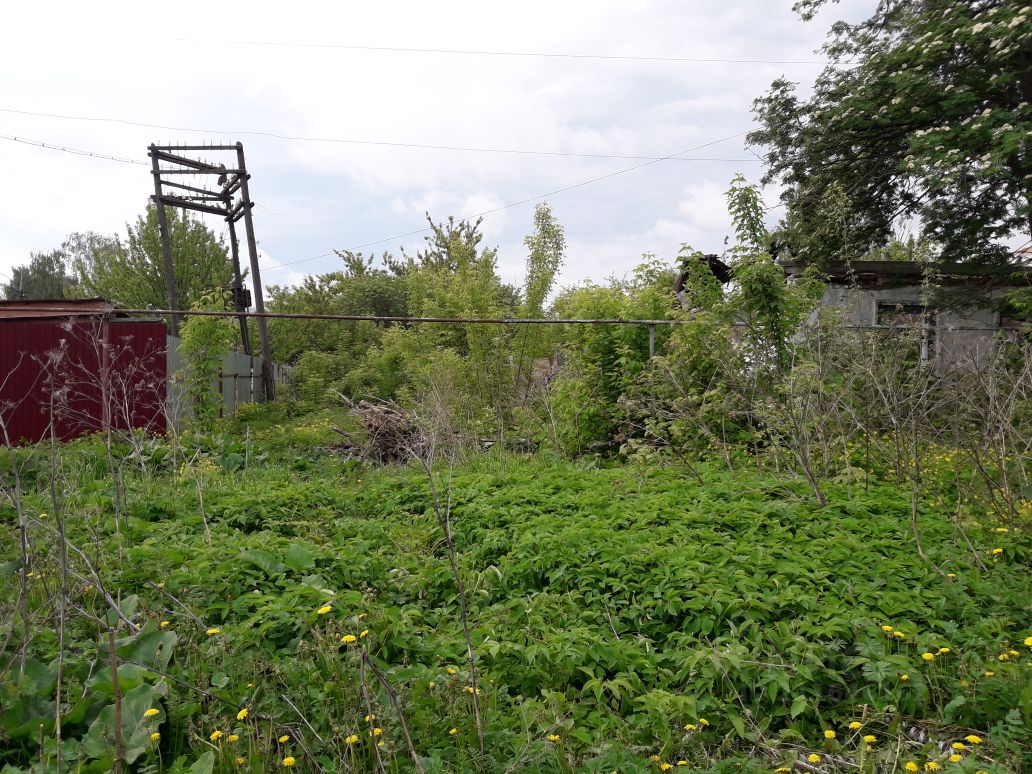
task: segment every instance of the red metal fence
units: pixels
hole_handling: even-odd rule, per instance
[[[4,428],[9,442],[36,442],[49,435],[52,417],[57,438],[66,440],[103,429],[108,422],[115,429],[139,428],[155,432],[165,431],[164,403],[167,389],[166,352],[166,327],[162,321],[84,317],[60,319],[11,319],[0,321],[0,443]]]

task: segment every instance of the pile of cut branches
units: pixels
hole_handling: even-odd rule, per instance
[[[336,432],[344,438],[344,442],[337,446],[338,450],[347,452],[350,456],[380,465],[384,465],[407,462],[423,453],[427,443],[425,436],[412,413],[392,401],[379,401],[361,400],[357,402],[344,398],[351,414],[361,425],[363,431],[354,433],[335,427]]]

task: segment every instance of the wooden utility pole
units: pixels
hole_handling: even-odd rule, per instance
[[[246,354],[252,354],[246,314],[250,304],[250,297],[243,285],[240,265],[239,244],[235,223],[243,218],[248,251],[255,308],[258,313],[265,313],[257,248],[251,211],[254,206],[250,199],[247,173],[242,143],[232,145],[207,145],[149,146],[155,192],[153,199],[157,208],[165,267],[165,276],[170,310],[178,310],[167,220],[164,207],[169,206],[223,217],[228,224],[233,272],[232,298],[239,320],[242,346]],[[261,400],[270,401],[276,399],[266,318],[260,316],[257,322],[262,363],[261,372]],[[187,152],[223,153],[232,152],[235,163],[232,167],[182,155]],[[216,176],[216,188],[181,183],[182,176]],[[174,336],[178,329],[178,316],[173,314],[171,328]]]
[[[153,198],[155,205],[157,216],[164,263],[164,276],[168,306],[172,310],[178,310],[176,281],[170,243],[170,239],[166,212],[161,200],[162,189],[161,174],[158,157],[154,152],[155,146],[151,145],[149,149],[152,160],[152,172],[155,194]],[[170,333],[174,336],[178,336],[178,319],[176,315],[170,315]]]
[[[255,310],[260,314],[265,312],[258,260],[258,256],[251,211],[253,207],[249,194],[248,179],[242,143],[238,142],[236,148],[239,173],[240,191],[243,206],[242,210],[251,268]],[[260,316],[257,320],[262,360],[261,376],[264,396],[266,401],[275,400],[275,385],[272,374],[271,352],[266,318]]]

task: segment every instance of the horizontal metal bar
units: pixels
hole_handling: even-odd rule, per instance
[[[160,169],[156,171],[152,171],[152,175],[156,175],[160,176],[167,175],[194,174],[215,174],[220,175],[239,174],[241,170],[231,169],[210,168],[212,169],[188,169],[184,170]]]
[[[223,167],[215,164],[211,164],[193,159],[186,158],[154,149],[150,149],[148,155],[153,158],[156,158],[161,161],[178,164],[178,165],[204,171],[215,170],[222,171]]]
[[[158,150],[171,152],[180,151],[208,151],[212,150],[223,151],[237,151],[237,144],[232,145],[193,145],[163,146],[150,146]]]
[[[536,325],[682,325],[692,321],[683,319],[630,319],[608,318],[591,319],[523,318],[470,318],[382,316],[305,313],[253,312],[197,310],[141,309],[85,310],[78,308],[46,307],[45,311],[36,306],[21,307],[0,303],[0,311],[62,313],[78,317],[101,317],[117,314],[185,317],[189,316],[242,317],[280,319],[302,319],[443,324]],[[1016,329],[982,326],[954,326],[944,325],[936,330],[941,334],[963,331],[983,331],[1006,332]],[[914,326],[843,325],[848,330],[899,332]],[[736,322],[733,327],[748,327],[748,323]],[[8,318],[0,317],[0,326]]]
[[[225,217],[227,213],[227,208],[218,208],[202,204],[196,203],[180,197],[170,196],[160,196],[161,202],[167,206],[172,206]]]
[[[181,317],[189,316],[242,317],[284,319],[319,319],[326,320],[450,324],[533,325],[561,325],[565,324],[588,325],[592,324],[611,325],[680,325],[687,321],[666,319],[651,320],[625,319],[563,319],[479,318],[377,316],[303,313],[251,312],[200,310],[138,309],[118,309],[113,313]],[[78,316],[98,316],[83,314],[83,309],[48,307],[47,312],[65,312]],[[22,308],[3,305],[0,309],[7,311],[39,311],[37,307]]]

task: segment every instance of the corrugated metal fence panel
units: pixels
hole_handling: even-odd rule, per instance
[[[102,429],[107,418],[116,429],[135,428],[164,433],[167,421],[179,425],[192,414],[180,373],[185,368],[178,337],[168,336],[163,321],[78,318],[70,321],[59,319],[7,320],[0,323],[0,415],[11,441],[36,442],[48,436],[52,412],[57,436],[65,440]],[[223,415],[230,416],[243,403],[256,401],[260,395],[260,359],[232,351],[223,358],[220,390]],[[285,383],[286,368],[273,364],[274,377],[279,384]]]
[[[237,374],[235,369],[236,365],[234,352],[229,352],[222,357],[219,389],[222,397],[222,415],[228,417],[232,416],[236,409],[236,384]]]
[[[253,357],[239,353],[235,353],[237,358],[237,372],[240,376],[235,380],[237,405],[244,403],[255,402],[258,396],[254,390],[254,376]]]
[[[161,321],[76,319],[11,320],[0,323],[0,413],[11,441],[37,442],[48,435],[52,416],[57,437],[68,439],[104,428],[106,419],[115,429],[139,428],[160,432],[164,430],[165,366],[165,329]]]
[[[179,349],[181,342],[177,336],[167,335],[166,364],[168,377],[167,398],[166,405],[170,420],[179,428],[183,421],[193,415],[186,394],[181,372],[185,369],[184,361]]]

